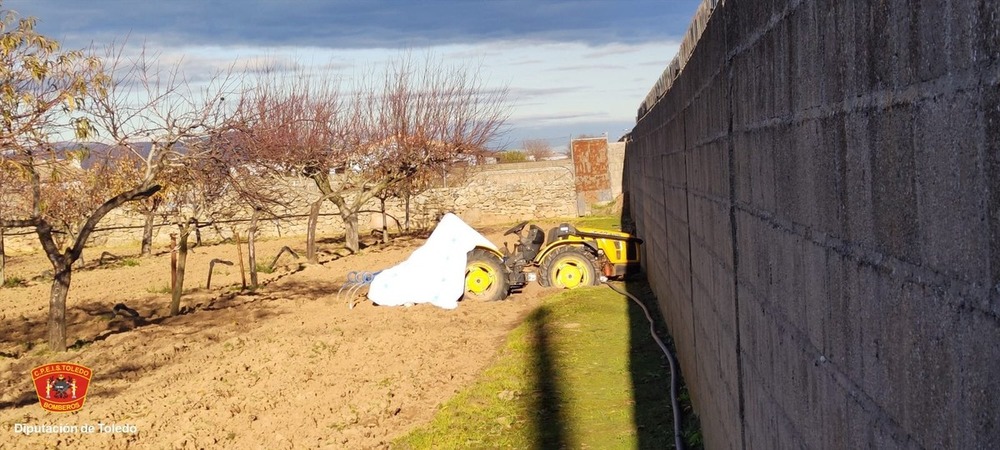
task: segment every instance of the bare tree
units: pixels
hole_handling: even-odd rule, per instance
[[[253,141],[253,151],[262,165],[298,174],[312,180],[321,195],[312,201],[309,243],[314,239],[314,226],[321,202],[328,201],[335,205],[345,226],[346,247],[353,252],[360,249],[359,217],[373,200],[424,170],[436,169],[466,157],[474,159],[498,133],[507,116],[506,89],[487,89],[477,72],[463,67],[448,67],[429,58],[421,65],[406,57],[394,62],[380,77],[373,73],[358,80],[346,96],[333,81],[316,81],[301,73],[293,78],[281,78],[272,73],[264,73],[262,82],[240,102],[240,117]]]
[[[343,166],[344,150],[335,146],[338,133],[344,134],[338,127],[342,107],[339,86],[331,81],[312,81],[302,73],[290,78],[282,78],[275,73],[264,70],[252,89],[247,91],[240,100],[237,113],[243,149],[260,171],[271,171],[281,175],[311,178]],[[307,200],[312,204],[307,233],[307,253],[311,262],[317,262],[315,246],[315,229],[321,205],[328,199],[324,193],[320,198]],[[289,189],[284,192],[286,201],[294,201],[294,191]]]
[[[0,154],[0,222],[6,217],[14,217],[14,206],[19,205],[28,204],[23,198],[20,198],[18,191],[12,189],[17,183],[17,178],[13,171],[14,168],[4,163],[5,161]],[[5,234],[6,230],[0,223],[0,288],[6,284],[6,271]]]
[[[277,209],[286,210],[298,200],[299,196],[293,193],[291,187],[286,181],[288,177],[284,171],[260,164],[251,148],[255,144],[245,132],[245,123],[233,122],[227,130],[213,137],[209,143],[216,152],[218,160],[222,162],[227,171],[216,177],[220,186],[225,186],[226,191],[225,202],[229,204],[229,208],[242,206],[245,211],[251,211],[251,218],[248,230],[248,259],[252,289],[258,288],[258,269],[255,246],[259,220],[263,218],[274,218],[278,216]],[[228,216],[235,215],[229,211]]]
[[[162,75],[141,55],[137,60],[125,61],[121,48],[111,48],[104,58],[78,51],[61,51],[57,42],[35,32],[33,19],[17,19],[13,12],[5,12],[0,22],[4,43],[0,48],[0,63],[7,71],[0,81],[0,148],[4,149],[2,165],[14,168],[21,176],[18,187],[29,194],[27,205],[16,216],[0,219],[0,227],[32,227],[53,268],[54,277],[49,301],[48,344],[53,351],[64,351],[66,347],[65,303],[71,280],[73,264],[80,258],[86,244],[99,222],[110,212],[126,203],[147,198],[160,190],[159,175],[168,167],[181,165],[193,156],[177,147],[182,140],[204,132],[218,117],[222,88],[195,94],[176,71]],[[138,176],[125,182],[124,178],[107,176],[110,165],[102,165],[95,171],[67,170],[67,155],[55,144],[68,135],[84,140],[98,135],[108,140],[112,147],[142,166]],[[146,138],[152,145],[148,152],[136,144]]]
[[[187,257],[190,249],[189,240],[192,233],[198,225],[198,218],[211,217],[225,209],[228,203],[224,201],[226,187],[223,181],[226,177],[225,169],[209,159],[201,158],[186,165],[168,170],[164,175],[164,182],[171,187],[164,199],[167,208],[166,213],[172,217],[178,233],[176,266],[172,275],[173,282],[171,295],[170,315],[175,315],[179,313],[185,278]]]
[[[113,84],[106,95],[100,96],[89,111],[93,119],[124,154],[118,160],[128,160],[132,171],[123,171],[122,179],[126,184],[144,180],[153,180],[165,189],[159,198],[148,196],[150,214],[163,203],[179,229],[181,254],[178,270],[178,281],[172,294],[171,314],[177,314],[183,285],[183,274],[190,233],[197,230],[198,220],[217,204],[217,199],[225,194],[227,184],[218,182],[228,176],[226,162],[211,138],[230,129],[232,115],[226,108],[225,97],[240,97],[237,79],[232,73],[220,73],[199,88],[187,81],[177,67],[166,68],[156,65],[152,58],[143,51],[127,62],[121,52],[121,47],[109,47],[108,71],[121,75],[122,80]]]
[[[224,149],[217,147],[216,141],[189,143],[188,147],[214,147],[196,149],[201,157],[182,166],[169,168],[164,174],[164,183],[170,187],[165,196],[166,213],[170,215],[177,230],[177,258],[169,313],[174,316],[180,312],[180,304],[184,288],[187,257],[191,248],[190,237],[201,225],[223,218],[237,216],[246,211],[245,206],[250,199],[260,202],[264,188],[250,179],[254,176],[243,166],[226,155]],[[251,275],[256,278],[251,255]],[[255,218],[261,208],[253,208]],[[263,189],[257,191],[252,186]]]
[[[144,257],[148,257],[152,255],[152,248],[154,229],[157,221],[157,217],[163,213],[161,208],[164,202],[165,194],[161,189],[161,191],[149,197],[126,204],[126,210],[131,213],[139,215],[143,217],[143,228],[142,237],[140,243],[140,256]]]
[[[434,175],[447,172],[454,164],[480,161],[489,142],[497,136],[507,117],[506,89],[486,90],[477,72],[463,67],[450,67],[429,57],[419,65],[407,56],[390,64],[383,78],[384,85],[378,98],[375,122],[382,135],[366,154],[365,164],[358,164],[359,170],[369,181],[371,196],[358,195],[352,208],[357,209],[372,197],[380,198],[383,217],[383,239],[386,240],[384,199],[390,196],[402,197],[407,203],[407,217],[409,198],[429,186],[428,180]]]
[[[61,250],[55,239],[55,222],[59,221],[59,206],[53,206],[50,195],[87,182],[83,177],[60,181],[60,156],[53,144],[64,132],[86,140],[95,130],[86,116],[79,113],[78,107],[106,91],[111,79],[103,69],[100,59],[80,51],[61,51],[57,42],[34,31],[35,20],[30,17],[18,20],[14,12],[4,11],[0,20],[0,30],[4,43],[0,48],[0,64],[6,71],[0,82],[0,147],[4,149],[2,165],[13,168],[20,176],[16,186],[29,194],[25,207],[0,221],[0,227],[32,227],[54,270],[49,306],[48,341],[51,350],[62,351],[66,348],[65,302],[71,279],[72,266],[81,256],[84,246],[97,224],[107,213],[128,201],[150,195],[159,188],[151,181],[138,183],[130,189],[107,196],[103,202],[85,214],[85,218],[74,232],[66,232],[66,250]],[[104,192],[103,185],[94,190]],[[89,181],[101,181],[98,177]]]
[[[524,151],[529,158],[539,162],[546,158],[551,157],[554,153],[550,144],[547,140],[541,139],[531,139],[523,141]]]
[[[143,232],[140,247],[140,255],[147,257],[152,255],[153,230],[155,223],[156,215],[160,208],[163,202],[163,197],[155,194],[146,199],[135,202],[138,206],[136,209],[144,218]]]

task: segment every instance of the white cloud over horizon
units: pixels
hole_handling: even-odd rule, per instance
[[[563,127],[576,123],[620,123],[634,120],[639,103],[660,75],[667,62],[676,53],[679,43],[669,41],[624,45],[593,46],[580,43],[502,41],[471,44],[454,44],[409,50],[418,58],[425,53],[451,64],[480,70],[486,87],[508,89],[511,106],[510,127],[519,140],[549,136],[522,136],[520,129]],[[265,66],[277,72],[286,72],[291,75],[305,73],[344,80],[343,88],[348,90],[353,77],[364,76],[404,54],[403,50],[382,48],[358,49],[235,47],[205,46],[170,48],[159,51],[158,59],[161,64],[178,66],[193,80],[206,80],[214,73],[231,69],[242,71]],[[609,133],[620,135],[622,130],[581,130],[579,134]],[[641,63],[655,57],[662,58],[662,66]]]
[[[39,30],[72,48],[127,39],[128,52],[134,54],[143,48],[165,66],[179,65],[189,80],[206,82],[218,71],[268,68],[277,73],[305,73],[341,80],[348,86],[355,77],[367,74],[408,51],[417,60],[426,53],[447,63],[479,69],[487,87],[509,89],[512,106],[505,144],[517,147],[523,139],[544,139],[563,146],[572,135],[606,133],[614,140],[632,126],[639,105],[677,51],[679,43],[700,0],[554,0],[540,3],[532,0],[499,0],[483,2],[453,0],[348,2],[320,0],[244,0],[140,2],[121,0],[91,0],[83,3],[54,0],[3,0],[2,7],[39,17]]]

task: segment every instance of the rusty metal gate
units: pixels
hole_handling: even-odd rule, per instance
[[[608,144],[606,136],[598,138],[576,139],[571,142],[572,154],[574,164],[578,214],[582,216],[590,213],[590,208],[592,204],[613,201],[608,164]]]

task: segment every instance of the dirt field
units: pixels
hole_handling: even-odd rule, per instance
[[[508,332],[548,291],[534,285],[500,303],[463,302],[452,312],[427,305],[387,308],[364,302],[352,309],[336,294],[350,271],[381,270],[405,259],[423,240],[403,237],[388,246],[374,246],[340,259],[327,252],[322,265],[306,266],[284,255],[276,272],[260,275],[266,284],[251,295],[237,293],[240,280],[238,267],[217,267],[212,290],[204,289],[210,259],[237,260],[235,245],[198,247],[189,258],[187,286],[193,288],[182,303],[191,309],[176,318],[165,317],[169,300],[169,254],[139,260],[139,264],[104,268],[93,267],[74,272],[68,303],[69,344],[79,343],[64,355],[44,352],[45,328],[49,282],[32,280],[27,287],[0,288],[0,435],[0,448],[86,447],[98,448],[381,448],[395,437],[429,420],[439,405],[472,380],[489,363]],[[40,409],[29,372],[38,365],[58,361],[74,362],[92,368],[95,374],[82,411],[57,415]],[[16,425],[88,425],[134,425],[138,433],[48,434],[26,436],[14,432]],[[21,257],[8,262],[8,275],[28,279],[49,268],[41,256]],[[302,238],[258,243],[258,260],[266,264],[285,244],[304,255]],[[145,324],[106,315],[115,303],[124,302],[145,317]],[[499,231],[489,230],[484,234],[498,244],[502,242]],[[322,248],[332,252],[338,244],[326,241]],[[88,250],[88,264],[100,253]],[[138,249],[115,249],[115,253],[126,254]]]

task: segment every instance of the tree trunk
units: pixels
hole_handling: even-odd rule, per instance
[[[345,244],[348,250],[349,250],[353,253],[357,253],[360,249],[359,238],[359,230],[358,217],[357,213],[342,215],[345,225]]]
[[[309,263],[314,264],[318,263],[318,255],[316,245],[316,229],[318,221],[318,218],[322,203],[325,199],[321,198],[312,204],[308,220],[307,231],[307,258]]]
[[[251,289],[256,289],[258,286],[258,275],[255,254],[255,238],[257,231],[257,226],[259,215],[259,210],[255,209],[252,215],[250,225],[248,232],[248,258],[251,282]]]
[[[177,266],[176,269],[176,282],[173,288],[172,297],[170,305],[170,315],[174,316],[178,314],[180,310],[180,305],[181,295],[183,291],[185,270],[186,266],[186,260],[188,252],[188,239],[191,231],[190,224],[180,225]]]
[[[51,286],[48,331],[48,343],[49,349],[55,352],[62,352],[66,350],[66,301],[71,281],[72,262],[66,261],[64,257],[60,256],[57,262],[53,262],[54,279]]]
[[[5,262],[6,258],[4,248],[4,228],[0,226],[0,288],[6,283],[5,272]]]
[[[345,243],[347,248],[351,251],[355,253],[360,250],[357,212],[351,212],[352,209],[355,210],[361,209],[360,206],[371,197],[366,197],[354,200],[359,207],[353,208],[348,208],[345,199],[341,196],[334,193],[330,185],[328,173],[320,171],[311,176],[322,195],[337,206],[345,226]]]
[[[152,255],[152,242],[153,228],[155,216],[155,209],[152,209],[146,213],[144,220],[144,225],[141,246],[141,257],[147,257]]]
[[[170,290],[172,294],[176,286],[177,250],[177,233],[170,233],[171,242],[170,251],[171,256],[170,271]]]
[[[407,193],[405,196],[405,212],[404,227],[406,232],[409,232],[410,228],[410,194]]]
[[[199,222],[197,219],[193,219],[195,237],[196,239],[195,246],[201,247],[202,245],[202,239],[200,229]]]
[[[237,259],[239,263],[242,286],[242,289],[246,289],[247,285],[246,278],[246,273],[244,265],[244,261],[242,253],[242,246],[237,228],[233,225],[232,230],[233,234],[235,243],[237,248],[238,255]]]
[[[380,205],[382,217],[382,243],[387,244],[389,240],[389,235],[387,225],[387,220],[386,207],[385,205],[386,201],[384,198],[380,198]]]
[[[51,226],[43,219],[36,217],[31,220],[39,239],[41,245],[53,266],[54,276],[50,298],[49,327],[48,338],[50,350],[63,352],[66,348],[66,323],[65,304],[71,280],[72,264],[81,257],[85,244],[101,219],[109,212],[129,201],[139,200],[154,194],[161,188],[158,184],[153,186],[140,186],[120,194],[103,203],[99,208],[90,215],[77,236],[72,247],[67,249],[65,254],[60,252],[54,238]],[[39,198],[40,183],[36,172],[31,172],[31,182],[35,201]],[[40,206],[35,202],[35,209]]]

